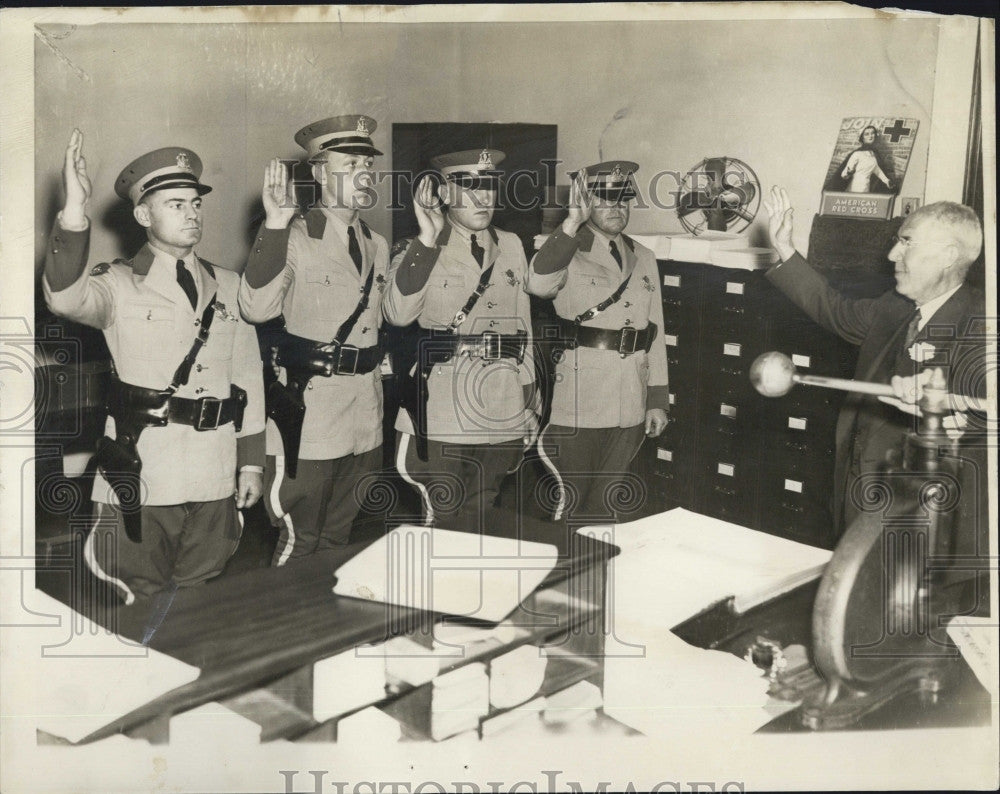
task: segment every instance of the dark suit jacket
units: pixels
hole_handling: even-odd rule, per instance
[[[985,339],[974,321],[985,316],[984,294],[965,283],[945,302],[919,332],[914,347],[903,350],[907,326],[916,305],[892,290],[872,299],[850,299],[835,290],[798,254],[767,272],[768,278],[818,324],[860,348],[855,376],[859,380],[888,383],[893,375],[913,375],[929,366],[940,367],[947,373],[950,391],[980,396],[985,393]],[[862,488],[853,488],[859,477],[878,470],[889,452],[900,447],[907,431],[915,428],[915,418],[870,396],[849,393],[839,416],[836,434],[836,455],[833,511],[835,532],[842,533],[859,511],[859,503],[866,501]],[[919,362],[908,351],[918,352]]]

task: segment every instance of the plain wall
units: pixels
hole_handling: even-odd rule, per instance
[[[796,242],[803,251],[842,117],[860,115],[894,115],[917,118],[921,126],[900,195],[923,196],[939,21],[930,19],[726,22],[199,25],[195,24],[103,24],[86,27],[44,26],[36,37],[36,267],[41,262],[46,234],[61,203],[59,176],[65,144],[74,125],[85,131],[85,153],[94,187],[91,262],[130,254],[142,239],[129,211],[111,190],[116,175],[133,157],[164,145],[186,145],[199,153],[207,166],[202,180],[215,188],[206,200],[208,218],[199,253],[220,265],[241,269],[249,246],[252,220],[260,210],[260,179],[268,158],[302,156],[292,137],[302,125],[330,115],[364,111],[379,121],[374,143],[387,154],[378,166],[391,169],[391,122],[524,122],[558,124],[558,152],[569,168],[596,162],[600,156],[640,162],[642,178],[663,170],[685,173],[706,156],[729,155],[751,164],[765,189],[776,182],[787,187],[797,210]],[[671,209],[635,210],[629,230],[639,234],[682,230]],[[363,216],[377,231],[390,235],[389,185],[384,183],[381,206]],[[748,234],[748,244],[766,244],[764,209]]]

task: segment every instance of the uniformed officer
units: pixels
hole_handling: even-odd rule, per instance
[[[82,151],[83,135],[75,129],[66,151],[63,171],[67,199],[53,229],[46,255],[43,290],[52,312],[103,330],[113,361],[107,433],[98,454],[99,472],[93,490],[98,521],[85,546],[85,560],[97,576],[118,588],[128,602],[173,588],[194,585],[220,573],[241,538],[242,523],[236,509],[252,506],[261,495],[264,457],[264,416],[261,365],[254,329],[240,319],[238,307],[239,277],[232,271],[213,266],[193,253],[203,228],[202,196],[212,189],[199,182],[203,164],[193,150],[177,147],[161,148],[132,161],[116,179],[115,192],[133,203],[135,220],[146,229],[148,241],[130,261],[118,260],[86,270],[90,226],[85,211],[92,191]]]
[[[559,495],[553,517],[561,517],[572,494],[575,518],[602,519],[613,515],[614,489],[646,436],[658,436],[666,426],[669,400],[666,351],[662,342],[663,318],[658,272],[653,252],[622,233],[629,221],[629,202],[636,194],[633,177],[639,166],[626,160],[596,164],[572,175],[569,213],[561,228],[549,237],[532,260],[527,283],[528,293],[553,300],[566,348],[556,366],[550,421],[537,440],[541,460],[559,480]]]
[[[401,476],[421,493],[426,523],[479,532],[485,513],[497,496],[503,476],[520,462],[525,434],[534,433],[534,414],[529,410],[534,384],[529,297],[523,289],[527,265],[519,237],[491,226],[496,203],[503,152],[485,149],[439,155],[430,161],[442,178],[428,175],[417,185],[414,208],[420,229],[419,236],[394,258],[384,308],[386,319],[397,326],[417,322],[421,331],[411,340],[413,356],[395,370],[406,379],[402,387],[404,411],[399,412],[397,466]]]
[[[266,167],[263,195],[266,217],[253,246],[241,283],[240,306],[246,319],[257,324],[283,315],[286,331],[279,335],[277,363],[282,365],[281,383],[268,385],[267,463],[265,481],[267,511],[281,533],[272,564],[276,565],[350,540],[350,527],[360,508],[360,482],[381,466],[382,419],[381,350],[379,343],[382,295],[385,288],[389,258],[387,241],[359,218],[359,209],[371,204],[373,157],[383,154],[371,142],[376,120],[364,115],[344,115],[312,123],[297,132],[294,140],[308,152],[314,178],[321,188],[320,204],[297,217],[284,166],[277,158]],[[297,429],[272,398],[305,405]],[[300,431],[301,441],[297,451],[292,439]]]

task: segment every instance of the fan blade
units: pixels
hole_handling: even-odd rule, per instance
[[[689,193],[683,195],[679,201],[678,212],[681,215],[686,215],[696,211],[711,209],[715,203],[713,197],[703,192],[697,191]]]
[[[718,231],[723,232],[727,231],[728,226],[726,218],[726,211],[722,209],[711,209],[706,211],[707,223],[707,228],[712,231]]]
[[[724,185],[724,179],[726,172],[726,158],[705,158],[703,166],[704,172],[708,174],[712,180],[714,184],[720,187]]]

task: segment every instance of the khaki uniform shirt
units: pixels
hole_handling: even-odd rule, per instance
[[[315,209],[294,220],[286,230],[260,230],[250,256],[247,271],[256,264],[270,263],[279,274],[263,286],[253,288],[244,272],[240,287],[240,307],[246,320],[257,324],[283,314],[289,333],[328,344],[359,303],[366,278],[374,268],[374,278],[367,309],[360,315],[345,343],[362,348],[376,346],[382,317],[381,302],[386,287],[389,256],[386,240],[359,221],[353,225],[361,248],[363,269],[360,275],[334,223],[321,210]],[[382,444],[383,398],[380,369],[370,373],[312,378],[304,395],[306,407],[299,458],[322,461],[367,452]],[[277,427],[269,420],[267,424],[267,454],[280,455],[284,453]]]
[[[616,330],[625,327],[644,328],[652,322],[658,329],[649,353],[640,351],[623,357],[615,351],[584,347],[568,350],[557,365],[550,421],[557,425],[588,428],[631,427],[644,422],[646,410],[652,408],[667,409],[669,404],[667,362],[663,333],[663,313],[657,266],[653,252],[622,234],[614,241],[624,262],[621,269],[611,254],[608,239],[587,225],[581,227],[574,238],[557,229],[533,257],[527,280],[527,289],[531,294],[552,298],[557,315],[569,321],[610,297],[627,277],[632,276],[620,300],[581,325]]]
[[[207,342],[198,354],[188,383],[178,389],[175,396],[187,398],[229,397],[232,383],[248,392],[243,427],[237,434],[231,422],[208,432],[177,423],[143,429],[137,448],[141,458],[145,505],[165,505],[211,501],[234,495],[237,469],[237,438],[246,439],[263,434],[264,425],[263,383],[259,349],[254,329],[241,319],[238,306],[239,275],[215,266],[214,277],[193,253],[184,260],[199,292],[195,309],[177,281],[176,259],[147,244],[130,260],[98,265],[88,272],[85,266],[90,231],[66,231],[57,224],[50,239],[43,288],[47,304],[54,313],[102,330],[119,376],[128,385],[164,390],[196,338],[200,318],[212,296],[216,295],[215,312]],[[49,279],[55,265],[64,271],[74,265],[82,273],[74,282],[56,292]],[[94,485],[93,500],[105,503],[118,503],[110,487],[99,474]],[[259,453],[240,454],[240,464],[263,465],[263,447],[258,443]],[[114,419],[108,418],[106,434],[114,438]]]
[[[521,438],[527,429],[524,386],[534,383],[534,361],[531,349],[530,300],[523,287],[528,265],[518,236],[492,227],[477,234],[477,242],[485,248],[483,270],[472,256],[470,240],[447,222],[433,249],[425,249],[417,239],[393,260],[389,285],[384,302],[385,317],[393,324],[406,326],[416,320],[422,329],[446,329],[474,291],[485,268],[494,265],[488,288],[456,332],[462,336],[491,332],[510,335],[522,331],[528,335],[525,358],[519,365],[514,358],[490,361],[462,356],[433,367],[428,384],[427,429],[429,439],[448,443],[493,444]],[[414,262],[416,267],[433,266],[426,284],[414,294],[403,295],[396,283],[396,275]],[[408,412],[400,411],[395,428],[402,432],[414,432]]]

